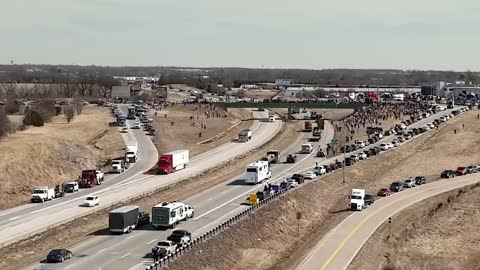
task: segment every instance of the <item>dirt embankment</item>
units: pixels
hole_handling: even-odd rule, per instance
[[[389,236],[389,228],[387,224],[382,225],[367,242],[358,254],[348,269],[356,269],[375,270],[380,269],[391,270],[438,269],[447,270],[480,269],[480,230],[478,230],[478,223],[480,219],[480,185],[474,185],[439,195],[421,202],[404,210],[399,214],[393,217]]]
[[[122,204],[118,204],[110,209],[101,210],[96,213],[68,223],[50,230],[46,232],[3,248],[0,254],[0,269],[16,269],[44,257],[50,249],[58,247],[59,243],[64,247],[70,246],[96,234],[103,234],[108,226],[108,210],[122,206]],[[199,177],[190,179],[174,186],[143,198],[130,202],[124,202],[125,205],[130,204],[138,205],[145,211],[149,212],[152,205],[156,204],[160,201],[181,201],[234,177],[236,175],[243,173],[245,165],[259,159],[270,149],[285,149],[297,140],[298,136],[301,136],[301,123],[289,123],[284,125],[279,134],[268,143],[261,147],[256,151],[220,169]]]
[[[439,173],[444,169],[477,162],[480,158],[480,148],[479,139],[480,127],[476,112],[469,112],[449,121],[438,130],[432,130],[412,141],[398,148],[346,169],[345,177],[346,183],[342,185],[342,172],[338,171],[304,187],[296,190],[260,209],[255,215],[255,222],[252,216],[240,222],[218,236],[197,247],[174,263],[171,269],[286,269],[293,267],[303,255],[333,227],[351,213],[347,209],[347,196],[353,187],[363,187],[374,193],[380,188],[387,186],[393,181],[416,175],[425,175],[429,181],[438,180]],[[300,223],[300,235],[297,235],[296,212],[302,212],[303,218]],[[452,131],[457,128],[457,135]]]
[[[0,209],[4,209],[28,202],[32,191],[35,186],[43,185],[54,186],[63,182],[76,180],[82,169],[100,167],[108,158],[115,157],[123,153],[124,144],[117,128],[112,128],[107,125],[112,119],[107,109],[88,107],[83,110],[82,114],[76,117],[69,125],[62,116],[56,117],[51,122],[42,127],[32,127],[24,131],[17,132],[9,136],[0,142],[0,192]]]
[[[157,112],[157,116],[152,115],[157,132],[153,141],[157,148],[160,155],[167,152],[182,149],[186,149],[190,150],[190,155],[194,156],[236,139],[240,130],[251,127],[253,122],[251,112],[240,109],[233,109],[226,111],[214,105],[204,104],[176,104],[178,105],[169,106]]]

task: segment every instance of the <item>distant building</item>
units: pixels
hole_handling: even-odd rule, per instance
[[[422,95],[430,95],[440,97],[450,97],[453,95],[455,98],[461,95],[476,94],[480,94],[480,87],[476,85],[471,84],[467,85],[462,81],[458,81],[454,84],[441,81],[440,82],[421,84],[421,91]]]
[[[123,86],[113,86],[112,89],[111,94],[111,98],[115,99],[118,98],[130,98],[131,94],[131,86],[127,85],[125,86],[121,85]]]
[[[276,87],[279,89],[286,89],[286,88],[294,85],[295,84],[294,80],[286,79],[277,79],[275,82]]]

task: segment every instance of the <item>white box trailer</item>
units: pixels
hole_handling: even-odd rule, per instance
[[[272,173],[269,167],[268,161],[257,161],[255,162],[250,164],[246,166],[245,179],[245,183],[248,184],[256,184],[261,182],[266,179],[270,178]]]
[[[193,216],[193,208],[183,203],[179,202],[163,202],[152,207],[152,216],[151,214],[152,221],[152,225],[156,228],[170,228],[168,227],[174,228],[180,221],[184,221]]]
[[[130,163],[135,163],[138,158],[138,146],[135,142],[135,144],[131,143],[126,145],[125,155],[127,159],[128,159]]]

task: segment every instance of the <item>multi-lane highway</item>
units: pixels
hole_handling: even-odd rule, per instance
[[[101,207],[106,207],[120,201],[146,193],[188,177],[196,175],[208,169],[216,166],[239,155],[243,154],[263,144],[274,136],[281,128],[281,120],[272,123],[255,120],[252,126],[253,136],[251,141],[244,143],[231,142],[218,147],[193,158],[186,169],[177,172],[169,175],[147,175],[143,173],[152,167],[158,159],[156,150],[150,139],[140,130],[131,130],[132,137],[124,138],[128,140],[137,140],[140,150],[138,162],[124,173],[117,176],[107,176],[105,183],[91,189],[87,189],[75,194],[69,194],[65,197],[41,204],[29,204],[17,207],[0,212],[0,244],[4,245],[44,230],[50,226],[57,225],[92,212],[90,208],[78,207],[87,195],[99,195],[101,199]],[[256,118],[268,117],[265,112],[252,112]],[[135,120],[129,120],[127,124],[131,126]]]
[[[43,264],[33,264],[26,269],[74,269],[143,269],[152,263],[152,259],[148,258],[152,247],[159,241],[166,239],[172,230],[160,231],[155,230],[151,227],[145,227],[129,235],[108,235],[94,236],[70,249],[77,255],[71,260],[67,261],[61,265]],[[246,208],[245,202],[248,195],[255,192],[259,189],[263,189],[263,185],[243,185],[244,176],[242,174],[232,178],[225,182],[188,199],[184,202],[195,207],[195,218],[180,224],[177,228],[189,230],[195,238],[227,219]],[[279,182],[293,170],[302,170],[315,164],[315,151],[310,154],[298,154],[298,161],[293,164],[283,163],[275,164],[271,167],[273,176],[269,182]],[[283,162],[286,155],[300,150],[301,145],[311,137],[311,133],[300,134],[296,142],[281,152]],[[315,150],[320,144],[323,148],[333,137],[333,129],[328,122],[320,141],[314,144]]]
[[[406,208],[418,202],[439,194],[468,185],[474,184],[480,182],[480,177],[477,175],[469,175],[452,179],[433,182],[400,192],[378,200],[368,208],[360,212],[354,212],[323,237],[298,266],[297,269],[302,270],[339,270],[346,269],[365,243],[376,230],[383,223],[389,218]]]

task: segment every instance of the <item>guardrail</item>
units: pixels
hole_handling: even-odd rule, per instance
[[[146,270],[157,270],[166,267],[176,259],[184,254],[196,246],[204,242],[229,228],[229,227],[246,217],[253,212],[275,199],[284,195],[288,192],[287,188],[282,190],[266,198],[258,203],[254,205],[249,207],[238,214],[230,218],[203,234],[177,249],[176,251],[161,259],[155,262],[146,268]]]

